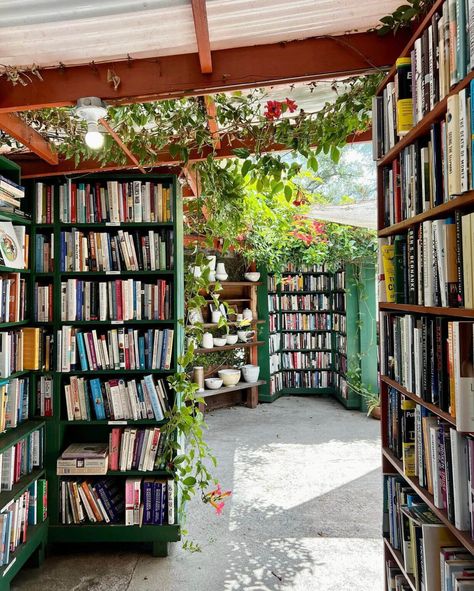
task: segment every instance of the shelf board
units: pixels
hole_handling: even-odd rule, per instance
[[[159,426],[164,424],[168,421],[163,420],[161,422],[154,419],[140,419],[134,420],[132,419],[116,420],[107,419],[103,420],[74,420],[70,421],[62,418],[59,422],[63,425],[74,426],[82,426],[86,427],[103,425],[104,426],[116,427],[127,426]]]
[[[14,213],[10,213],[3,211],[1,212],[0,213],[0,220],[3,221],[11,221],[12,223],[24,225],[31,225],[32,222],[31,219],[26,218],[20,215]]]
[[[278,352],[333,352],[333,350],[331,349],[314,348],[304,349],[288,349],[284,348],[286,349],[282,349]]]
[[[218,389],[211,390],[207,389],[202,392],[197,392],[198,396],[205,398],[236,391],[243,390],[263,385],[267,382],[263,380],[259,380],[253,383],[240,382],[234,386],[226,387],[222,387]]]
[[[0,435],[0,453],[1,453],[22,439],[29,434],[45,424],[44,420],[26,420],[18,425],[17,427],[10,429]]]
[[[427,315],[447,316],[461,318],[474,318],[474,309],[442,307],[431,307],[418,305],[402,304],[380,302],[379,305],[380,310],[387,311],[413,313]]]
[[[240,303],[249,302],[252,300],[249,298],[233,298],[225,297],[222,299],[226,302],[235,302]],[[207,304],[214,304],[214,300],[212,299],[207,299],[205,300]]]
[[[24,370],[22,371],[18,371],[13,373],[6,377],[0,377],[0,385],[3,385],[14,379],[27,375],[29,372],[29,370]]]
[[[198,325],[202,328],[219,328],[217,323],[202,323]],[[263,320],[250,320],[252,321],[248,321],[250,326],[251,325],[259,324],[263,324],[266,322]],[[241,322],[227,322],[226,325],[229,326],[237,326],[241,325]]]
[[[441,418],[455,427],[456,427],[456,422],[455,418],[448,413],[442,410],[437,406],[429,402],[425,401],[399,384],[395,381],[385,375],[380,376],[381,381],[391,387],[395,388],[399,392],[415,402],[420,405],[426,408],[431,412],[437,416]]]
[[[469,191],[447,202],[395,224],[378,231],[378,237],[385,237],[406,232],[410,228],[427,220],[434,219],[448,215],[452,213],[456,210],[471,207],[474,203],[474,191]]]
[[[311,310],[305,310],[301,309],[291,310],[282,309],[278,311],[281,313],[289,314],[287,313],[310,313],[317,314],[315,313],[322,314],[331,314],[333,310],[321,310],[317,309]]]
[[[333,368],[286,368],[282,368],[282,369],[278,371],[294,371],[301,372],[308,371],[312,372],[323,371],[334,371]]]
[[[333,329],[316,329],[309,328],[305,329],[284,329],[272,334],[278,334],[278,332],[283,333],[299,333],[308,332],[315,333],[333,332]],[[345,333],[341,333],[339,334],[343,334]]]
[[[108,320],[104,321],[94,320],[85,320],[63,321],[59,321],[59,325],[73,325],[78,326],[101,325],[105,326],[114,325],[120,326],[123,325],[139,324],[148,325],[173,324],[175,320],[171,319],[165,320]],[[51,324],[49,323],[43,323],[46,324]]]
[[[122,523],[111,524],[97,523],[88,524],[52,525],[48,528],[48,541],[53,542],[70,542],[74,543],[83,542],[147,542],[159,541],[168,542],[175,542],[180,540],[180,526],[176,524],[174,525],[162,525],[126,526]]]
[[[403,557],[400,551],[394,549],[391,545],[388,539],[384,537],[384,544],[390,554],[405,578],[410,587],[411,591],[417,591],[416,586],[415,580],[412,574],[408,574],[405,570]]]
[[[278,294],[282,296],[293,295],[304,295],[321,294],[325,294],[329,295],[333,293],[333,290],[317,290],[303,291],[297,290],[299,291],[288,291],[274,292],[270,292],[268,293]]]
[[[126,369],[121,369],[117,370],[113,369],[89,370],[71,369],[70,371],[64,372],[58,371],[57,373],[63,376],[76,375],[92,376],[99,375],[130,375],[137,376],[147,374],[161,374],[166,375],[174,373],[174,369],[140,369],[136,370]]]
[[[263,282],[259,281],[255,282],[247,281],[221,281],[217,282],[210,282],[209,285],[216,285],[217,283],[222,286],[223,290],[226,287],[251,287],[258,286],[263,284]]]
[[[141,276],[173,275],[176,271],[172,270],[154,270],[156,271],[146,270],[133,271],[125,270],[118,271],[60,271],[59,274],[62,277],[106,277],[108,276],[120,278],[124,276],[128,277]]]
[[[204,348],[196,348],[194,353],[202,353],[217,352],[227,350],[255,347],[256,346],[261,346],[265,343],[262,341],[253,341],[245,343],[238,343],[234,345],[225,345],[220,347]]]
[[[141,228],[152,229],[169,228],[173,228],[174,224],[173,222],[148,222],[118,222],[120,223],[111,222],[58,222],[62,228],[95,228],[112,229],[119,228],[117,229]]]
[[[47,540],[48,520],[46,520],[36,525],[29,525],[27,531],[27,539],[25,543],[19,545],[15,551],[15,552],[10,553],[10,559],[9,564],[0,567],[0,580],[5,581],[11,580],[13,577],[21,568],[29,558],[34,550],[40,545],[42,539]]]
[[[406,481],[410,485],[429,507],[431,510],[438,518],[468,550],[469,552],[474,553],[474,540],[471,538],[470,531],[459,531],[448,519],[446,511],[439,509],[435,506],[433,496],[424,488],[420,486],[418,478],[408,476],[404,474],[402,462],[396,458],[394,454],[387,448],[383,448],[382,451],[383,455],[389,462],[392,466]]]
[[[0,265],[0,273],[11,273],[28,274],[30,273],[30,269],[21,269],[13,268],[6,266]]]
[[[150,471],[130,470],[123,471],[117,470],[108,470],[106,476],[125,476],[130,477],[135,476],[148,477],[173,478],[173,474],[166,470],[154,470]]]
[[[3,512],[4,508],[8,504],[12,501],[17,499],[34,481],[44,476],[46,470],[42,469],[34,469],[30,474],[22,476],[17,483],[14,484],[11,491],[4,491],[0,492],[0,512]]]
[[[0,325],[0,329],[3,328],[12,328],[17,327],[24,326],[30,323],[30,321],[28,320],[21,320],[23,321],[7,322],[1,322]]]

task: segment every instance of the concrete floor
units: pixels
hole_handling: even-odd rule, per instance
[[[91,554],[87,548],[67,550],[50,557],[40,570],[26,569],[14,580],[13,591],[211,591],[378,591],[382,590],[381,490],[379,422],[366,418],[362,413],[345,411],[335,400],[291,397],[252,410],[240,407],[216,411],[207,417],[210,444],[219,460],[217,474],[224,489],[232,489],[233,495],[219,518],[197,498],[190,505],[189,538],[200,544],[202,552],[189,553],[176,544],[168,558],[156,559],[145,553],[137,553],[135,548],[112,548],[105,552]]]

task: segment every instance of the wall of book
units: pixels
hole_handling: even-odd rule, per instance
[[[380,264],[380,378],[382,398],[382,430],[384,481],[384,528],[387,589],[451,589],[455,591],[474,589],[474,538],[472,496],[474,450],[471,436],[474,431],[473,330],[474,326],[472,220],[474,209],[472,143],[474,120],[472,115],[474,12],[470,3],[437,1],[386,80],[374,102],[374,156],[378,161]]]
[[[173,474],[167,471],[163,458],[165,437],[161,430],[165,413],[174,400],[166,379],[176,369],[182,338],[178,319],[183,317],[183,267],[181,202],[174,176],[124,174],[83,176],[79,181],[47,179],[32,183],[28,188],[33,201],[31,240],[31,287],[33,296],[32,317],[37,365],[32,384],[35,412],[46,421],[46,449],[45,464],[49,485],[49,540],[53,542],[132,541],[151,542],[154,555],[166,555],[168,542],[180,539]]]

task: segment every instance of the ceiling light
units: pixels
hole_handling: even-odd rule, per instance
[[[77,104],[75,110],[76,115],[81,119],[87,122],[88,130],[85,136],[85,143],[92,149],[96,150],[101,148],[104,143],[104,135],[99,131],[98,120],[106,116],[107,110],[106,106],[100,98],[94,97],[86,97],[77,100]]]

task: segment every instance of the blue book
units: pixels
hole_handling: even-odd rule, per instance
[[[143,336],[139,336],[138,339],[139,359],[139,368],[141,369],[145,369],[145,339]]]
[[[101,420],[106,418],[105,413],[104,406],[104,402],[102,394],[100,379],[96,378],[90,380],[90,388],[91,398],[94,405],[95,414],[97,420]]]
[[[159,421],[165,419],[159,401],[154,382],[152,375],[147,375],[143,377],[148,395],[156,420]]]
[[[167,521],[167,512],[168,504],[167,497],[168,499],[167,490],[167,483],[163,481],[161,488],[161,517],[160,524],[165,524]]]
[[[154,492],[154,481],[151,479],[144,479],[142,482],[142,488],[143,510],[143,525],[153,525]]]
[[[153,330],[149,329],[147,331],[148,341],[148,345],[147,368],[152,368],[153,347]]]
[[[38,486],[37,488],[38,481],[36,480],[30,485],[29,490],[30,497],[29,495],[28,518],[28,525],[37,525],[37,502]]]
[[[83,291],[82,293],[83,287],[83,282],[82,280],[78,280],[76,284],[76,316],[77,320],[81,321],[83,319],[82,316],[82,307]]]
[[[39,272],[43,272],[43,263],[44,241],[44,236],[42,235],[37,235],[36,240],[36,249],[35,253],[36,263],[36,271]]]
[[[86,352],[85,348],[84,337],[83,333],[79,332],[76,335],[76,341],[79,354],[80,363],[82,372],[89,370]]]
[[[467,40],[466,29],[467,31],[466,22],[466,7],[465,0],[456,0],[456,16],[457,24],[456,47],[456,55],[457,77],[458,81],[462,80],[467,74]]]
[[[11,529],[12,512],[8,510],[7,515],[6,524],[4,529],[3,544],[4,551],[3,560],[3,564],[5,565],[9,563],[10,553]]]
[[[162,525],[162,506],[161,508],[162,502],[162,483],[158,481],[154,481],[153,510],[153,525]]]
[[[145,399],[141,382],[137,382],[136,385],[137,389],[137,393],[141,409],[142,409],[143,415],[144,418],[148,418],[147,415],[146,410]]]
[[[65,265],[66,253],[66,244],[65,233],[61,233],[60,244],[60,270],[64,272],[65,271],[66,271]]]
[[[169,329],[165,329],[163,332],[163,336],[162,340],[160,361],[159,365],[159,369],[164,369],[165,367],[166,357],[166,353],[168,344],[169,336]]]

